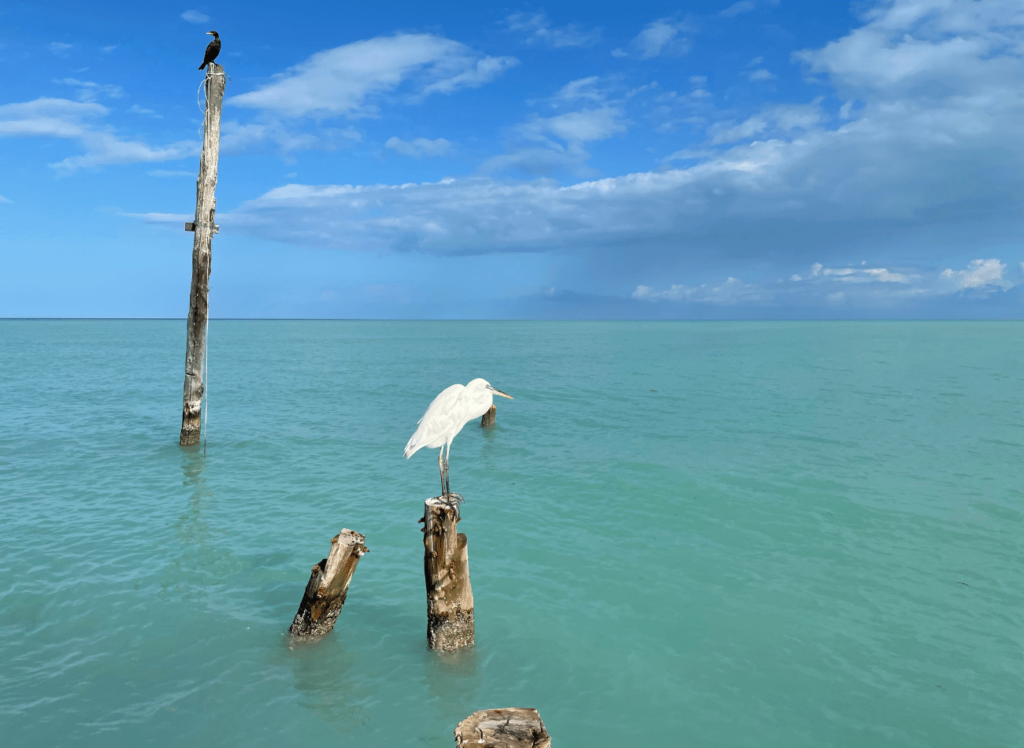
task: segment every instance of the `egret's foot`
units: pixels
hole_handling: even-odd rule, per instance
[[[439,498],[445,503],[447,507],[454,511],[457,517],[461,517],[459,507],[464,501],[463,497],[459,494],[455,493],[446,493]]]

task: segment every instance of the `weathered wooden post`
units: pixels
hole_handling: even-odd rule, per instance
[[[454,732],[457,746],[461,748],[531,748],[550,748],[551,740],[537,710],[529,708],[485,709],[474,713],[458,724]]]
[[[301,638],[316,638],[330,632],[333,628],[345,602],[350,583],[360,558],[369,551],[364,544],[366,536],[343,528],[333,539],[329,556],[313,567],[304,595],[289,631],[294,636]]]
[[[191,289],[187,329],[187,343],[180,445],[185,446],[198,444],[200,440],[202,403],[204,391],[203,377],[208,315],[208,300],[212,235],[218,230],[214,223],[216,200],[214,195],[217,179],[221,112],[225,83],[224,67],[211,62],[207,67],[205,85],[207,104],[204,125],[204,140],[197,186],[197,203],[194,223],[186,225],[186,230],[194,231]]]
[[[481,426],[485,427],[494,426],[496,415],[496,405],[492,404],[488,411],[481,417]]]
[[[475,644],[473,599],[469,575],[467,541],[466,535],[457,532],[458,512],[453,506],[439,497],[426,499],[423,524],[425,554],[424,563],[428,610],[428,644],[431,650],[449,651]]]

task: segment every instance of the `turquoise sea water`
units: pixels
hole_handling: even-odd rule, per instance
[[[1024,736],[1024,323],[713,323],[310,322],[214,321],[211,325],[208,451],[177,447],[186,331],[183,321],[1,321],[0,337],[0,743],[6,746],[452,746],[454,724],[478,708],[538,707],[556,746],[947,747],[1018,746]],[[436,493],[436,458],[431,450],[404,461],[401,449],[434,393],[481,375],[517,399],[500,401],[494,429],[469,424],[452,446],[452,487],[467,497],[460,529],[467,533],[477,622],[475,650],[445,657],[428,652],[420,525],[423,499]],[[342,526],[363,532],[368,546],[335,631],[317,644],[291,646],[285,634],[310,573]]]

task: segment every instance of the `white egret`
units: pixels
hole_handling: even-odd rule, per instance
[[[450,493],[448,474],[448,459],[451,443],[455,437],[469,421],[480,417],[490,409],[495,394],[509,399],[513,397],[493,387],[485,379],[477,378],[465,385],[455,384],[445,389],[435,398],[419,421],[417,428],[405,447],[404,454],[407,459],[421,448],[439,448],[438,462],[442,487],[442,498],[449,502],[453,496],[456,502],[461,503],[462,495]]]

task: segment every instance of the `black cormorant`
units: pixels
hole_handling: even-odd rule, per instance
[[[214,31],[210,31],[206,33],[215,37],[209,44],[206,49],[203,64],[197,69],[203,70],[207,65],[215,60],[219,53],[221,48],[221,43],[218,32]]]

